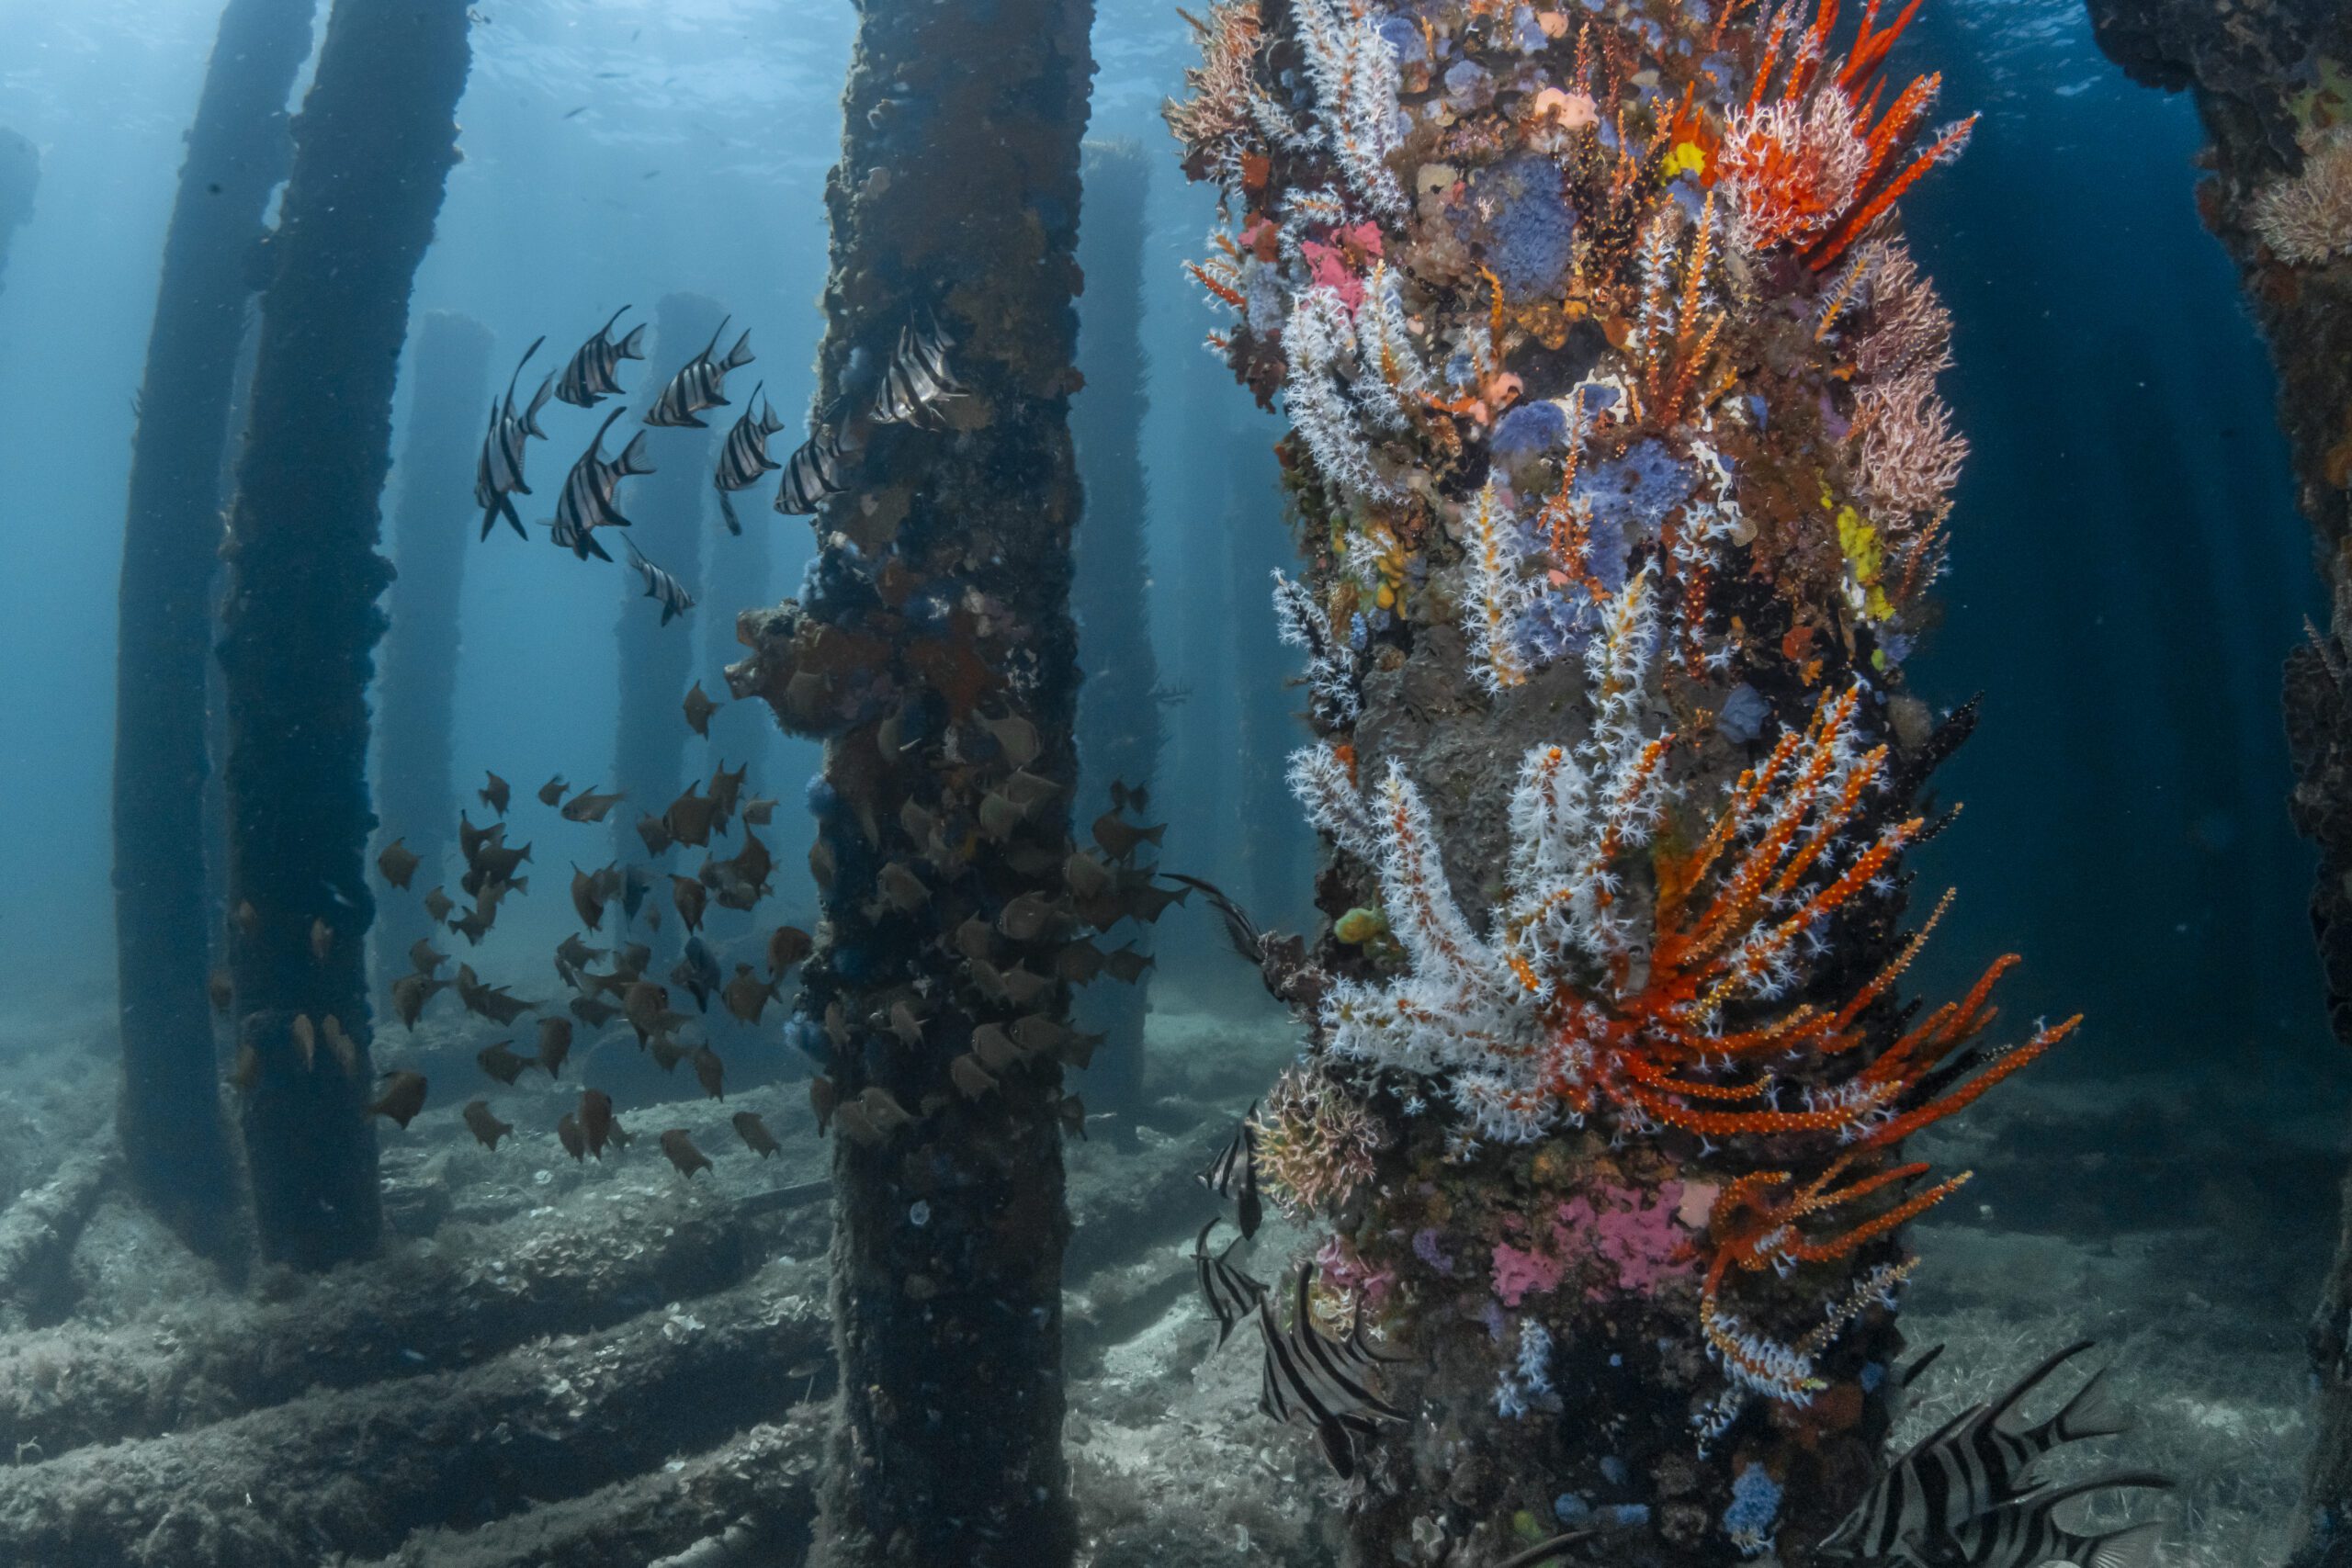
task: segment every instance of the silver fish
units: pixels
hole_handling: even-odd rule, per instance
[[[1213,1217],[1200,1231],[1193,1256],[1203,1295],[1218,1325],[1217,1344],[1221,1348],[1233,1330],[1268,1292],[1265,1283],[1248,1275],[1228,1261],[1229,1255],[1241,1239],[1238,1237],[1222,1251],[1213,1255],[1206,1250],[1207,1240],[1219,1221]]]
[[[646,597],[657,600],[662,607],[661,625],[665,626],[674,617],[695,607],[696,602],[674,576],[653,563],[630,542],[632,563],[646,583]]]
[[[555,542],[583,559],[592,554],[607,561],[612,558],[593,539],[593,530],[601,527],[629,527],[631,522],[616,509],[616,496],[618,484],[623,478],[650,474],[656,470],[643,460],[645,437],[640,431],[616,458],[607,461],[601,453],[604,436],[626,411],[615,409],[568,475],[553,523]]]
[[[753,356],[748,350],[748,332],[744,333],[722,360],[711,357],[728,322],[723,320],[709,344],[676,373],[667,384],[644,419],[648,426],[707,428],[705,421],[698,417],[702,412],[727,404],[723,384],[728,372],[752,362]]]
[[[870,417],[876,423],[930,425],[937,417],[938,405],[966,394],[947,366],[946,352],[954,344],[933,322],[919,333],[911,323],[902,328],[899,344],[875,399]]]
[[[502,515],[521,537],[529,537],[510,497],[514,494],[532,494],[523,474],[526,440],[548,438],[537,418],[549,396],[555,378],[552,375],[543,381],[526,409],[518,413],[514,398],[521,371],[545,342],[544,335],[533,343],[518,363],[502,401],[493,403],[478,466],[474,500],[484,510],[481,536],[485,541]]]
[[[1939,1540],[1907,1543],[1897,1549],[1896,1559],[1924,1568],[2030,1568],[2062,1561],[2084,1568],[2148,1568],[2164,1529],[2160,1522],[2149,1521],[2090,1537],[2061,1527],[2053,1517],[2059,1506],[2091,1492],[2113,1489],[2168,1489],[2176,1483],[2168,1477],[2144,1473],[2119,1473],[2041,1490],[1979,1515]]]
[[[566,403],[583,408],[594,408],[605,397],[621,393],[616,376],[619,361],[645,358],[640,347],[647,329],[642,323],[616,342],[611,335],[614,325],[630,307],[623,306],[599,332],[578,349],[559,377],[554,396]]]
[[[1278,1329],[1268,1300],[1261,1295],[1256,1306],[1265,1352],[1260,1409],[1284,1424],[1302,1417],[1315,1428],[1328,1461],[1342,1480],[1351,1476],[1355,1466],[1353,1436],[1376,1433],[1380,1421],[1405,1422],[1408,1415],[1388,1403],[1349,1365],[1353,1359],[1313,1325],[1307,1269],[1301,1268],[1295,1279],[1294,1319],[1288,1330]]]
[[[1256,1183],[1254,1132],[1250,1123],[1258,1107],[1254,1100],[1222,1153],[1197,1175],[1197,1179],[1221,1198],[1238,1199],[1238,1224],[1245,1238],[1253,1236],[1262,1219],[1262,1204]]]
[[[787,515],[813,515],[825,500],[848,489],[842,471],[846,449],[838,433],[829,425],[815,433],[788,457],[775,504],[775,511]]]
[[[741,416],[732,424],[723,444],[713,484],[718,491],[722,513],[730,535],[741,536],[744,530],[734,511],[730,493],[746,489],[782,466],[767,457],[767,439],[785,426],[771,406],[762,400],[763,383],[755,388]]]

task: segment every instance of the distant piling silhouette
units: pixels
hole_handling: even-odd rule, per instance
[[[20,133],[0,127],[0,287],[4,287],[8,254],[15,231],[30,219],[40,173],[38,149]]]
[[[411,402],[393,515],[395,578],[385,601],[389,619],[375,699],[375,789],[381,822],[379,847],[397,838],[420,859],[411,893],[457,879],[445,863],[459,807],[452,764],[454,706],[462,642],[460,609],[466,553],[479,513],[469,487],[491,384],[492,333],[463,314],[436,310],[424,316],[410,355]],[[385,968],[405,972],[409,945],[436,930],[417,898],[395,896],[377,924],[377,945]]]
[[[735,694],[765,697],[787,728],[827,741],[812,862],[825,917],[786,1034],[823,1066],[814,1092],[835,1098],[833,1298],[842,1398],[810,1562],[824,1568],[1067,1568],[1077,1545],[1062,1432],[1061,1269],[1068,1238],[1062,1140],[1082,1126],[1062,1069],[1085,1053],[1068,1032],[1069,988],[1056,981],[1080,934],[1067,904],[1077,676],[1069,548],[1080,499],[1069,422],[1074,375],[1080,149],[1091,75],[1089,0],[1002,0],[992,7],[866,0],[845,95],[843,156],[828,185],[831,265],[816,409],[838,441],[840,491],[821,502],[806,602],[746,617],[755,651],[729,672]],[[961,396],[938,400],[923,343],[938,341]],[[1044,982],[1015,1001],[1003,978],[1015,969]]]
[[[373,1086],[365,944],[376,901],[365,856],[373,820],[368,786],[368,685],[390,566],[377,552],[379,496],[390,464],[390,410],[415,269],[429,244],[456,150],[455,111],[469,69],[467,0],[418,0],[398,6],[339,0],[329,21],[314,83],[294,128],[293,164],[283,197],[228,547],[232,576],[220,649],[228,689],[231,933],[244,1138],[262,1252],[269,1258],[315,1269],[370,1251],[381,1229],[374,1125],[364,1111]],[[347,1062],[329,1049],[347,1035]]]
[[[661,625],[661,613],[638,573],[626,568],[627,549],[607,535],[614,556],[623,563],[616,635],[618,658],[618,708],[611,788],[626,792],[628,800],[610,814],[615,854],[624,858],[644,854],[634,826],[642,812],[659,816],[686,784],[690,733],[682,716],[682,703],[695,678],[697,619],[709,612],[699,604],[685,624]],[[719,442],[748,395],[756,372],[737,371],[729,377],[730,405],[703,413],[709,430],[654,430],[648,443],[655,473],[629,481],[620,495],[621,509],[632,521],[628,540],[702,600],[704,512],[718,510],[711,482]],[[636,403],[648,407],[666,381],[707,344],[727,315],[719,303],[700,295],[679,293],[663,296],[655,310],[649,364]],[[633,425],[614,430],[608,457],[628,441]],[[721,355],[748,321],[729,323]]]
[[[1073,607],[1079,625],[1082,675],[1077,722],[1080,781],[1074,818],[1085,848],[1085,825],[1111,807],[1110,784],[1149,789],[1158,776],[1162,734],[1159,670],[1150,634],[1146,476],[1141,455],[1149,370],[1142,342],[1149,164],[1140,145],[1133,141],[1089,143],[1083,164],[1085,196],[1079,254],[1088,289],[1081,301],[1078,359],[1084,387],[1072,402],[1070,421],[1086,498],[1086,521],[1074,547]],[[1082,1026],[1107,1035],[1085,1074],[1084,1086],[1093,1110],[1132,1111],[1141,1102],[1148,974],[1133,984],[1091,986],[1077,1005]],[[1129,920],[1110,936],[1149,953],[1153,928]]]
[[[228,1245],[238,1198],[234,1163],[219,1107],[220,1074],[206,981],[222,933],[220,908],[208,891],[208,858],[218,871],[219,819],[207,814],[210,659],[224,477],[232,457],[227,411],[234,400],[266,209],[288,164],[285,106],[311,45],[312,0],[232,0],[224,11],[187,145],[165,244],[133,444],[120,582],[113,817],[120,1033],[124,1065],[119,1130],[134,1190],[193,1245],[213,1253]],[[7,227],[8,197],[0,194],[0,230]]]

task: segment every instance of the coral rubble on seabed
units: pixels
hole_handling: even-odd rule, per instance
[[[1307,573],[1278,586],[1278,614],[1312,659],[1316,731],[1294,780],[1337,855],[1317,889],[1332,926],[1306,1057],[1315,1114],[1260,1116],[1276,1199],[1330,1222],[1315,1264],[1329,1327],[1361,1316],[1430,1366],[1381,1369],[1416,1424],[1369,1444],[1350,1530],[1367,1559],[1489,1561],[1563,1524],[1609,1527],[1630,1562],[1702,1562],[1815,1537],[1860,1490],[1886,1432],[1896,1292],[1914,1269],[1897,1233],[1966,1180],[1905,1159],[1899,1146],[2062,1040],[2071,1021],[1986,1035],[2004,957],[1960,1000],[1920,1010],[1895,994],[1934,918],[1907,930],[1903,852],[1939,827],[1917,796],[1972,716],[1935,723],[1900,678],[1943,560],[1949,491],[1965,449],[1936,392],[1951,320],[1902,244],[1895,199],[1966,141],[1973,120],[1929,124],[1939,80],[1884,69],[1911,13],[1817,6],[1621,1],[1564,7],[1489,0],[1223,0],[1195,23],[1204,57],[1168,115],[1190,174],[1219,186],[1224,221],[1193,274],[1227,317],[1209,344],[1293,429],[1282,444]]]

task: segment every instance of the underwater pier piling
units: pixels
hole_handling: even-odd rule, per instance
[[[2311,905],[2330,1027],[2339,1045],[2352,1046],[2352,11],[2332,0],[2290,0],[2241,12],[2132,0],[2093,0],[2088,8],[2099,47],[2142,85],[2191,93],[2209,143],[2194,194],[2199,214],[2236,266],[2250,314],[2267,344],[2278,380],[2278,419],[2290,443],[2300,506],[2314,535],[2314,563],[2329,595],[2329,625],[2288,656],[2284,678],[2285,723],[2296,783],[2289,806],[2296,827],[2320,852]],[[2308,1464],[2289,1568],[2336,1568],[2352,1560],[2352,1229],[2343,1232],[2308,1334],[2319,1432]],[[2342,1201],[2352,1215],[2352,1186]]]
[[[874,0],[863,7],[844,100],[843,154],[826,183],[832,244],[816,416],[844,436],[844,489],[821,504],[808,602],[743,617],[752,655],[729,671],[735,694],[763,696],[786,728],[826,741],[813,869],[826,920],[787,1031],[824,1067],[816,1092],[835,1100],[834,1311],[842,1395],[812,1562],[972,1568],[1051,1568],[1070,1559],[1076,1538],[1063,1452],[1061,1273],[1069,1231],[1061,1140],[1080,1108],[1062,1094],[1069,988],[1056,982],[1021,1005],[978,986],[969,957],[1052,979],[1057,950],[1076,932],[1059,906],[1075,778],[1076,634],[1069,614],[1070,538],[1081,501],[1069,423],[1075,347],[1080,146],[1092,71],[1088,0],[1012,0],[985,7]],[[885,368],[927,337],[940,340],[959,391],[899,423],[876,421]],[[976,1034],[1005,1039],[1017,1023],[1023,1043],[980,1066]]]
[[[39,186],[40,165],[38,148],[18,131],[0,127],[0,287],[4,287],[8,254],[16,230],[30,220]]]
[[[1087,288],[1080,310],[1078,364],[1084,384],[1071,402],[1070,423],[1086,500],[1086,522],[1075,543],[1072,601],[1083,674],[1076,717],[1080,790],[1072,820],[1082,825],[1112,807],[1111,784],[1149,791],[1158,780],[1163,736],[1159,671],[1151,637],[1148,491],[1142,457],[1150,367],[1142,345],[1150,163],[1134,141],[1094,141],[1085,148],[1082,168],[1084,214],[1078,254]],[[1082,1079],[1092,1110],[1132,1112],[1141,1101],[1147,1072],[1143,1042],[1150,976],[1148,971],[1132,985],[1091,986],[1075,1003],[1080,1024],[1105,1035]],[[1149,953],[1154,928],[1130,920],[1112,937]]]
[[[445,880],[445,861],[460,806],[453,775],[453,728],[463,638],[460,611],[469,517],[476,510],[468,480],[481,436],[479,412],[492,396],[492,334],[481,323],[459,313],[435,310],[424,316],[410,353],[412,393],[392,529],[395,575],[386,599],[387,626],[376,687],[374,739],[376,798],[380,818],[420,860],[412,886],[419,893]],[[410,944],[437,931],[418,898],[399,899],[375,928],[376,947],[392,974],[405,972]]]
[[[268,202],[288,171],[287,102],[311,46],[312,0],[232,0],[223,10],[175,197],[134,431],[120,579],[112,811],[120,1036],[125,1067],[118,1125],[133,1190],[194,1247],[216,1254],[231,1247],[241,1194],[220,1100],[221,1075],[206,986],[224,935],[207,887],[223,848],[205,808],[212,764],[207,724],[224,473],[233,455],[229,420]]]
[[[366,942],[375,906],[365,855],[374,821],[368,788],[368,685],[390,566],[377,552],[379,496],[389,467],[391,405],[415,270],[432,237],[447,173],[457,161],[455,111],[469,66],[466,0],[424,0],[399,6],[337,0],[300,116],[261,317],[261,340],[227,548],[232,577],[220,649],[228,690],[231,943],[245,1148],[264,1257],[313,1269],[369,1252],[381,1230],[375,1131],[363,1111],[373,1084]]]

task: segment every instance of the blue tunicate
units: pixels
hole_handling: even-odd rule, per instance
[[[1898,665],[1906,660],[1912,650],[1912,639],[1905,634],[1891,631],[1882,631],[1877,640],[1878,649],[1888,665]]]
[[[809,774],[805,790],[806,808],[811,816],[821,821],[831,818],[840,807],[840,796],[826,776],[820,772]]]
[[[1378,24],[1377,31],[1397,54],[1401,64],[1425,63],[1429,58],[1427,40],[1421,30],[1411,19],[1404,17],[1390,17]]]
[[[1528,54],[1541,52],[1550,41],[1529,6],[1522,5],[1515,12],[1513,19],[1514,35],[1513,45],[1520,53]]]
[[[1448,67],[1443,76],[1443,84],[1449,103],[1459,108],[1474,110],[1486,108],[1493,100],[1494,91],[1492,76],[1486,69],[1471,61],[1462,60]]]
[[[1613,1454],[1600,1459],[1599,1467],[1603,1477],[1613,1486],[1625,1486],[1630,1479],[1630,1471],[1623,1460]]]
[[[1371,627],[1364,615],[1359,610],[1351,615],[1349,626],[1349,641],[1351,650],[1359,654],[1366,651],[1371,635]]]
[[[1476,378],[1476,367],[1467,353],[1456,353],[1448,359],[1444,372],[1448,384],[1457,389],[1469,387]]]
[[[1554,1506],[1555,1517],[1563,1525],[1575,1526],[1589,1518],[1593,1512],[1592,1505],[1579,1495],[1574,1494],[1564,1494],[1555,1499]]]
[[[1500,457],[1539,456],[1560,448],[1567,439],[1566,413],[1555,402],[1540,400],[1514,406],[1497,424],[1490,441],[1490,450]]]
[[[1722,1517],[1725,1533],[1747,1553],[1753,1556],[1766,1550],[1782,1498],[1782,1489],[1760,1463],[1749,1462],[1734,1478],[1733,1499]]]
[[[1881,1362],[1873,1361],[1865,1364],[1859,1374],[1858,1382],[1865,1393],[1875,1393],[1884,1384],[1886,1369]]]
[[[1526,153],[1478,172],[1473,178],[1470,209],[1481,218],[1472,236],[1483,244],[1487,265],[1500,283],[1507,301],[1520,304],[1556,299],[1566,286],[1576,235],[1577,213],[1563,191],[1560,169],[1549,157]]]
[[[795,1014],[786,1019],[782,1027],[782,1035],[786,1044],[820,1066],[831,1061],[831,1042],[819,1023],[806,1015]]]
[[[1717,721],[1719,730],[1727,739],[1738,744],[1751,743],[1759,737],[1770,716],[1770,705],[1751,684],[1742,682],[1727,694]]]
[[[1575,494],[1589,503],[1591,516],[1589,566],[1595,577],[1611,592],[1622,590],[1627,576],[1633,545],[1657,541],[1668,515],[1689,500],[1696,486],[1696,471],[1657,439],[1644,439],[1618,458],[1589,467],[1577,479]]]
[[[1624,1529],[1635,1528],[1647,1525],[1652,1511],[1645,1504],[1619,1504],[1600,1511],[1611,1525]]]

